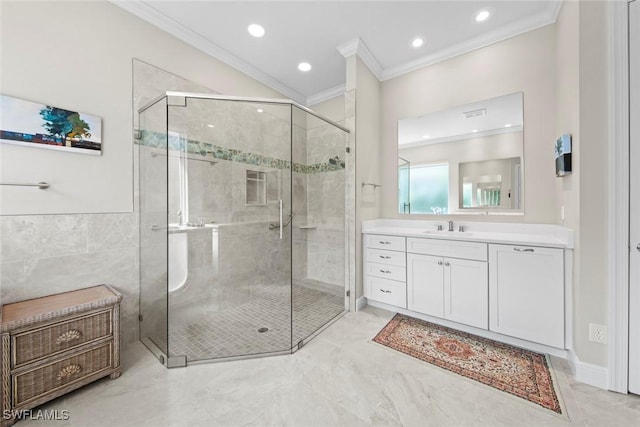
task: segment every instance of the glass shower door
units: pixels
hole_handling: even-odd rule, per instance
[[[410,162],[404,158],[398,157],[398,191],[399,209],[399,213],[407,214],[411,214],[410,191]]]
[[[181,245],[169,246],[169,270],[182,252],[186,251],[187,272],[184,284],[169,293],[169,342],[172,354],[186,356],[187,361],[244,357],[291,351],[291,245],[293,216],[291,190],[291,105],[285,104],[171,96],[168,107],[169,153],[183,151],[181,167],[170,168],[168,179],[169,224],[176,223],[176,229],[185,235]]]
[[[292,338],[294,346],[301,346],[318,331],[347,310],[347,240],[345,214],[346,210],[346,164],[348,133],[334,125],[300,108],[293,106],[292,124],[293,130],[293,209],[296,214],[292,222],[293,252]]]
[[[141,111],[139,117],[140,134],[137,145],[139,164],[140,258],[140,337],[143,343],[164,362],[169,354],[167,328],[167,307],[168,301],[167,282],[168,278],[167,259],[167,133],[166,98],[162,98]]]

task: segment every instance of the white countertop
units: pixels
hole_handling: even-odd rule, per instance
[[[454,232],[444,231],[437,231],[437,226],[442,225],[445,231],[448,227],[448,221],[437,220],[433,221],[393,219],[381,219],[377,220],[362,221],[362,234],[376,234],[437,239],[524,245],[573,249],[573,231],[567,228],[551,224],[500,223],[488,222],[462,222],[454,221]],[[464,232],[457,231],[460,225],[464,227]]]

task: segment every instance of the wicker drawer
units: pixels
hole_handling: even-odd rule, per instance
[[[19,407],[48,394],[52,394],[63,388],[69,390],[74,389],[73,385],[91,376],[113,368],[113,342],[108,342],[97,347],[59,361],[48,364],[36,369],[22,373],[12,375],[13,399],[13,407]]]
[[[77,318],[21,333],[12,336],[12,367],[18,367],[32,362],[93,341],[112,335],[112,310],[107,310]]]

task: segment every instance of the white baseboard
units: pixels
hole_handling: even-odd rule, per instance
[[[356,303],[356,312],[361,310],[367,305],[367,301],[365,297],[363,296],[359,297],[361,298],[357,298]]]
[[[580,361],[576,354],[572,350],[568,359],[570,367],[576,381],[590,385],[601,389],[608,390],[608,369],[605,367]]]

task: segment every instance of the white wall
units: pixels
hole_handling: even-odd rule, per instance
[[[385,184],[382,189],[382,213],[385,218],[399,217],[397,210],[397,121],[402,118],[414,117],[454,106],[520,91],[524,92],[524,135],[525,215],[520,217],[490,217],[486,220],[510,220],[540,223],[554,223],[556,219],[556,202],[554,192],[556,181],[554,166],[553,145],[555,138],[555,25],[550,25],[460,56],[426,67],[382,83],[382,180]],[[425,219],[424,215],[415,219]]]
[[[48,181],[52,187],[45,190],[2,187],[0,191],[0,215],[68,213],[129,212],[133,211],[131,98],[132,94],[132,58],[136,57],[223,93],[271,97],[282,97],[274,91],[107,2],[52,2],[0,2],[2,49],[0,53],[1,70],[0,93],[100,116],[103,120],[103,155],[93,156],[0,144],[0,182],[29,182]]]

